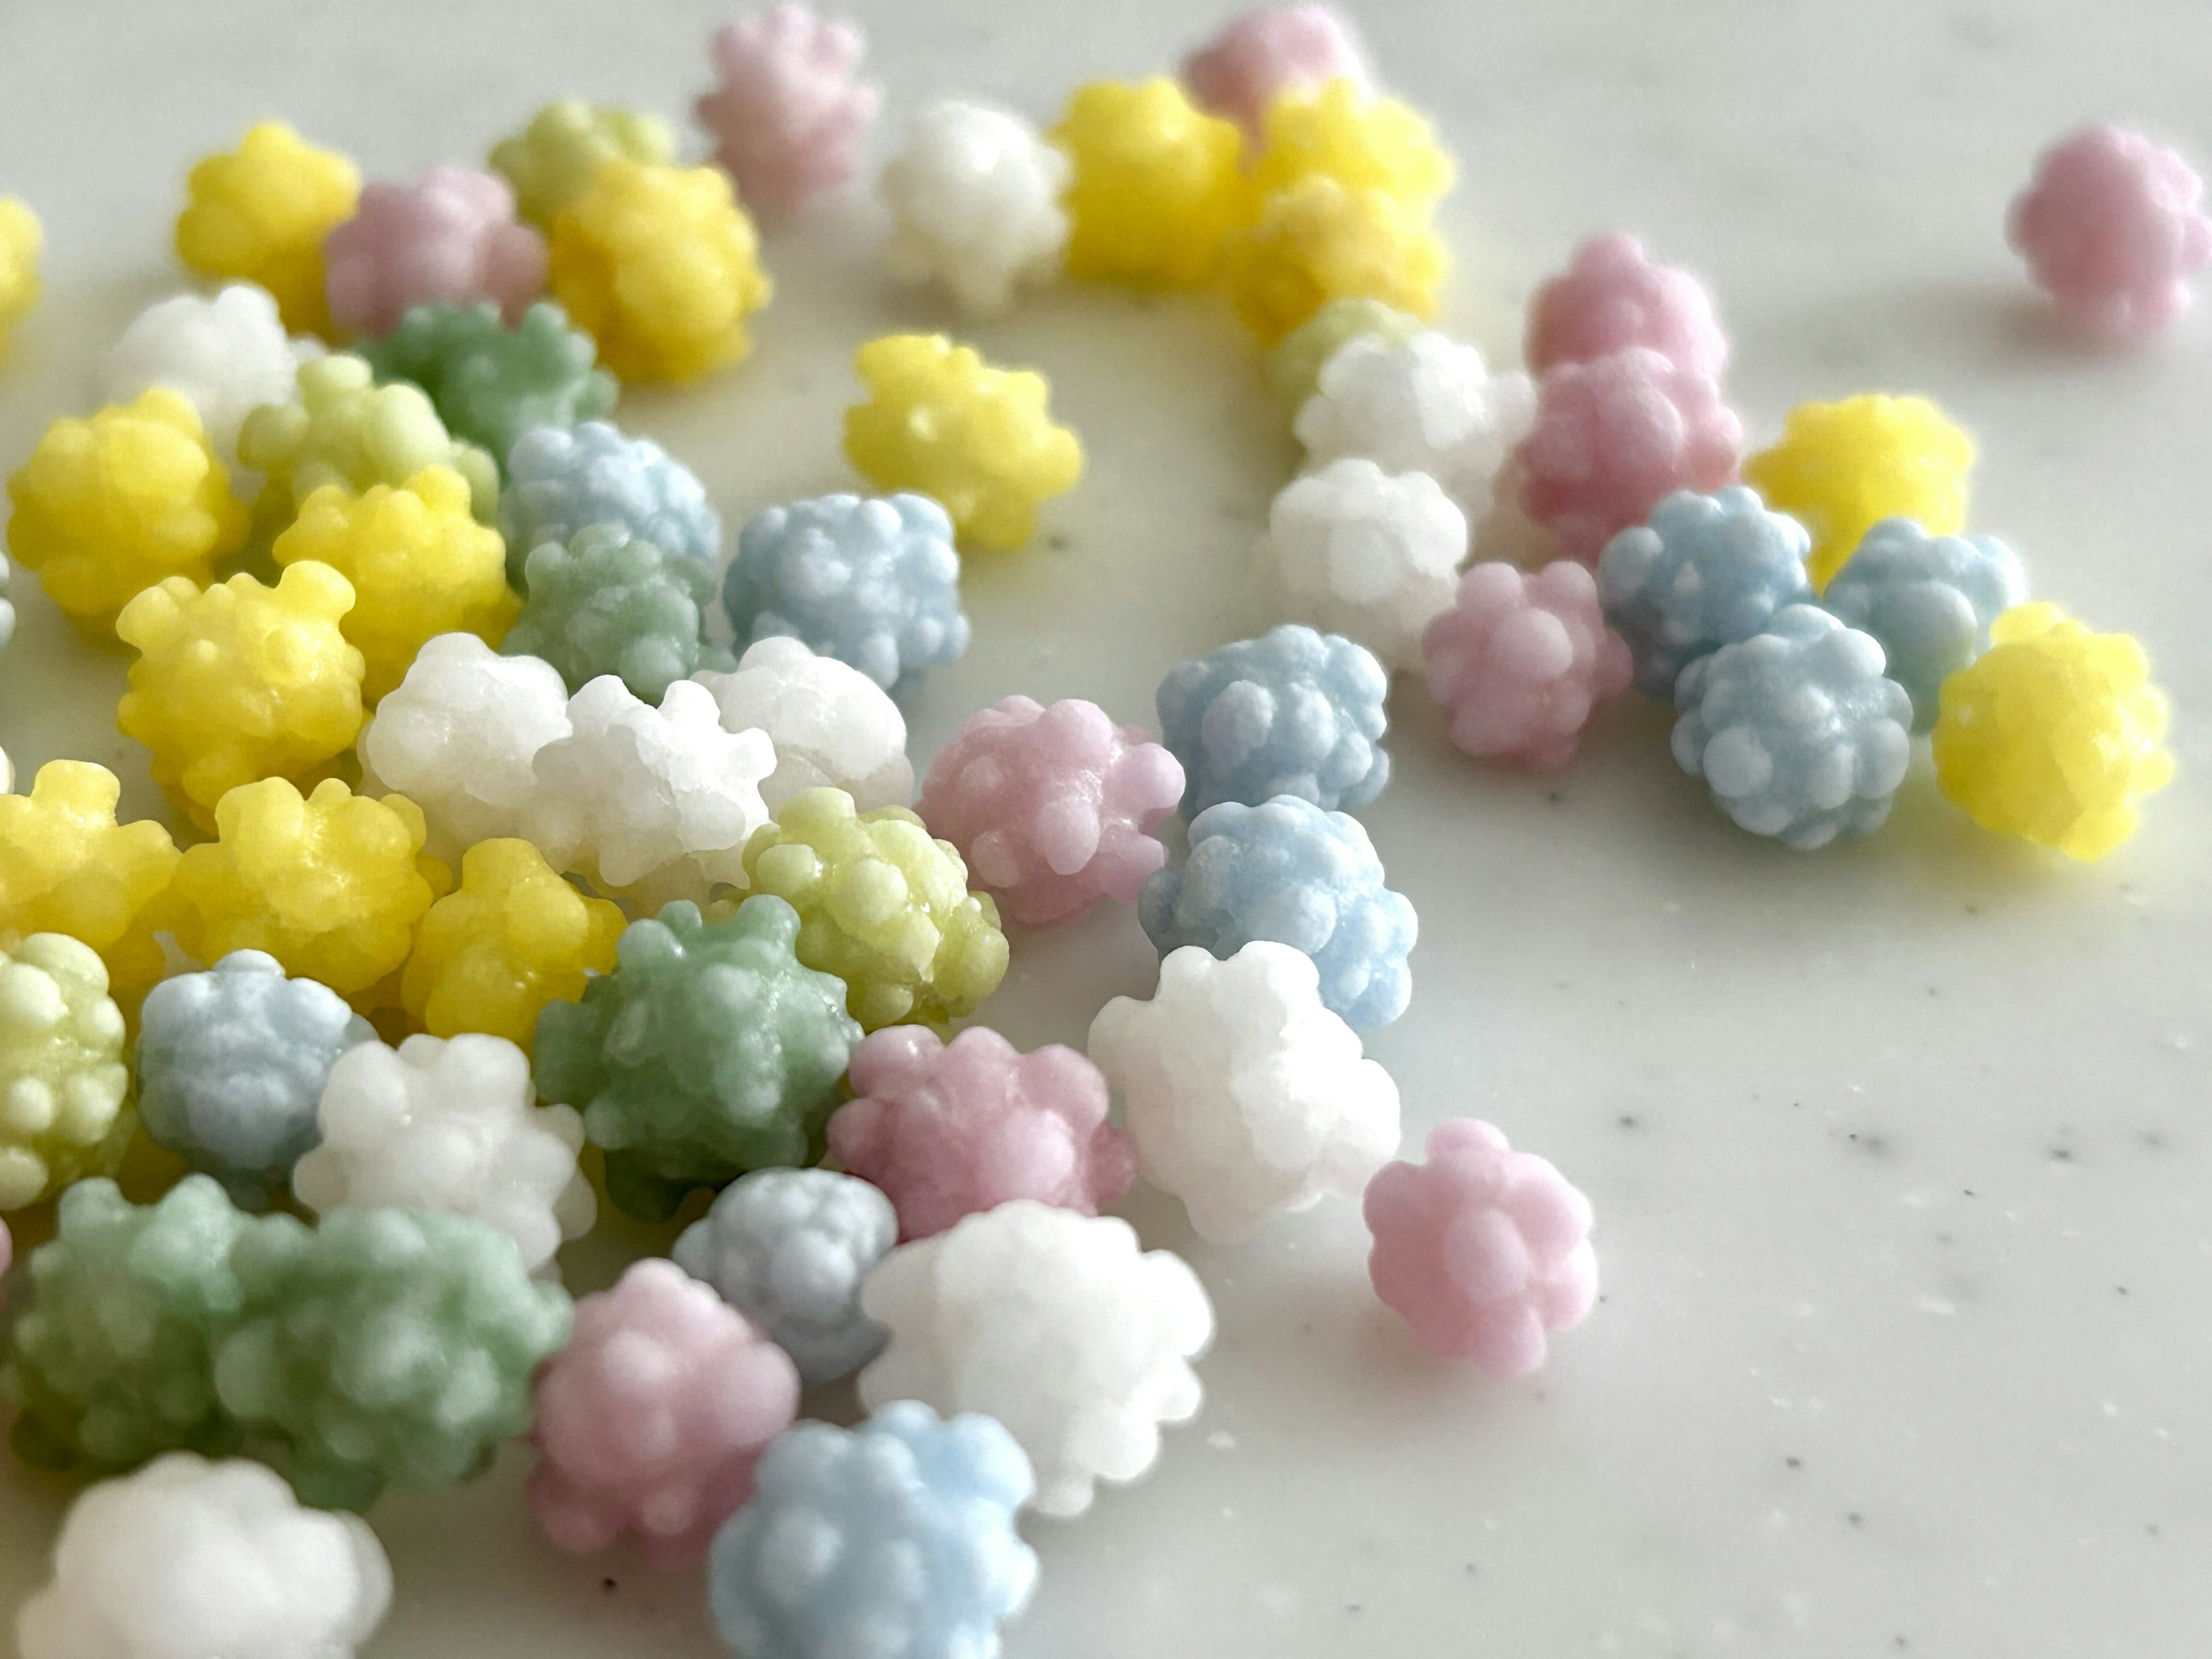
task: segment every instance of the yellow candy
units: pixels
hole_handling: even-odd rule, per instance
[[[944,506],[963,544],[989,550],[1014,550],[1031,539],[1038,503],[1071,489],[1083,474],[1084,453],[1075,433],[1051,422],[1047,406],[1049,386],[1036,372],[988,368],[974,349],[939,336],[894,335],[867,342],[856,355],[856,370],[871,398],[848,410],[845,418],[846,452],[856,468],[880,490],[915,490]]]
[[[614,902],[584,896],[550,867],[534,845],[514,838],[482,841],[464,854],[460,886],[433,905],[423,919],[400,987],[407,1013],[437,1037],[476,1031],[505,1037],[530,1051],[540,1011],[549,1001],[580,1000],[588,972],[612,972],[626,917]]]
[[[242,948],[266,951],[295,976],[312,977],[363,1009],[397,1003],[397,973],[410,954],[416,925],[451,882],[446,866],[422,853],[426,830],[420,808],[403,796],[357,797],[337,780],[325,780],[306,798],[286,779],[269,779],[230,791],[216,810],[218,840],[190,848],[182,857],[173,889],[174,930],[179,947],[206,963]]]
[[[356,602],[340,623],[343,633],[363,654],[362,701],[372,707],[400,683],[424,642],[441,634],[468,631],[495,647],[520,611],[521,600],[507,584],[504,542],[500,533],[472,519],[469,483],[451,467],[433,465],[396,489],[380,484],[358,495],[334,484],[310,495],[294,526],[277,538],[271,553],[280,568],[313,560],[336,570],[352,584]]]
[[[308,781],[327,775],[354,741],[362,724],[362,653],[344,639],[339,623],[356,600],[351,583],[331,567],[311,562],[292,564],[272,590],[244,574],[204,590],[179,577],[140,592],[117,618],[117,634],[141,652],[118,709],[118,727],[152,751],[152,774],[182,811],[205,830],[216,826],[218,803],[235,787],[266,777]]]
[[[549,285],[574,325],[595,337],[601,363],[624,381],[695,380],[744,359],[752,344],[744,319],[771,301],[774,283],[758,264],[757,234],[725,174],[710,166],[688,169],[616,157],[602,165],[586,190],[559,211],[551,231]]]
[[[2173,758],[2162,744],[2168,718],[2167,699],[2149,682],[2148,657],[2132,635],[2094,634],[2051,604],[2029,604],[2006,611],[1993,623],[1990,649],[1942,681],[1932,745],[1939,787],[1988,831],[2018,836],[2081,860],[2100,860],[2126,841],[2136,828],[2136,799],[2163,787],[2172,777]]]
[[[1302,324],[1330,299],[1366,297],[1428,320],[1435,316],[1437,293],[1447,268],[1447,254],[1425,212],[1378,188],[1347,186],[1327,173],[1310,173],[1264,199],[1255,224],[1236,240],[1230,252],[1230,284],[1237,312],[1263,345],[1270,345]]]
[[[1741,475],[1771,508],[1798,519],[1813,538],[1807,568],[1816,592],[1822,589],[1875,524],[1889,517],[1913,518],[1931,536],[1955,535],[1965,526],[1967,506],[1966,476],[1976,456],[1972,439],[1925,398],[1864,394],[1833,404],[1802,404],[1790,412],[1780,442],[1744,461]]]
[[[354,216],[361,189],[360,171],[347,156],[311,147],[289,125],[270,120],[251,128],[235,151],[203,159],[188,175],[188,204],[175,225],[175,246],[185,264],[205,276],[253,282],[274,295],[289,330],[326,335],[331,331],[325,295],[324,240],[331,231]]]
[[[43,283],[37,266],[43,245],[43,232],[38,218],[27,205],[15,198],[0,198],[0,355],[5,355],[14,327],[34,311],[43,295]]]
[[[1352,80],[1339,78],[1316,90],[1297,89],[1276,99],[1267,112],[1263,149],[1251,174],[1251,186],[1264,198],[1311,175],[1326,175],[1349,187],[1381,189],[1415,210],[1429,208],[1452,186],[1455,168],[1424,116],[1396,99],[1372,95]]]
[[[1069,156],[1072,178],[1063,200],[1070,222],[1066,268],[1076,276],[1144,283],[1191,284],[1204,280],[1214,268],[1224,239],[1237,222],[1247,198],[1239,168],[1242,137],[1235,125],[1195,109],[1175,82],[1158,76],[1140,83],[1097,82],[1079,88],[1050,138]]]
[[[605,162],[621,155],[643,163],[672,163],[677,153],[676,134],[666,120],[650,113],[565,100],[539,108],[524,129],[495,144],[489,155],[489,167],[504,177],[514,191],[518,215],[546,229],[567,204],[583,193]]]
[[[112,772],[88,763],[58,759],[40,768],[28,795],[0,795],[0,949],[34,933],[70,934],[100,953],[115,991],[128,992],[151,985],[163,974],[164,957],[155,939],[156,907],[169,886],[179,857],[167,827],[148,819],[119,825],[115,816],[121,787]]]
[[[174,391],[155,386],[128,405],[106,407],[88,420],[64,417],[50,425],[25,465],[9,480],[10,551],[33,571],[56,605],[87,631],[104,631],[134,594],[169,577],[206,582],[215,562],[244,544],[249,514],[230,495],[227,471],[207,443],[195,405]]]

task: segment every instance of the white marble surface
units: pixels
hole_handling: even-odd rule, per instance
[[[1807,858],[1737,835],[1673,767],[1654,708],[1611,713],[1573,771],[1533,780],[1464,763],[1414,687],[1395,698],[1397,781],[1365,817],[1425,923],[1412,1012],[1371,1044],[1403,1085],[1410,1127],[1474,1111],[1555,1158],[1595,1197],[1607,1300],[1537,1380],[1503,1386],[1423,1360],[1366,1292],[1358,1218],[1343,1206],[1277,1224],[1243,1249],[1201,1249],[1163,1204],[1132,1208],[1150,1242],[1188,1251],[1219,1304],[1206,1409],[1143,1486],[1109,1494],[1079,1524],[1033,1523],[1043,1589],[1008,1649],[1020,1656],[1947,1655],[2046,1659],[2198,1653],[2212,1633],[2212,1151],[2207,820],[2212,319],[2132,356],[2083,350],[2046,328],[2000,237],[2001,212],[2041,140],[2087,115],[2129,114],[2211,156],[2212,33],[2200,3],[1374,1],[1360,15],[1386,76],[1438,118],[1464,168],[1447,217],[1462,264],[1449,322],[1489,347],[1511,344],[1516,298],[1583,233],[1626,225],[1712,281],[1737,344],[1732,393],[1762,441],[1795,400],[1875,389],[1930,392],[1980,434],[1976,523],[2015,540],[2044,594],[2148,641],[2176,702],[2181,774],[2135,843],[2103,866],[2073,868],[1979,836],[1916,774],[1881,837]],[[471,157],[548,96],[576,92],[680,111],[700,81],[714,0],[14,0],[0,10],[0,180],[46,215],[54,295],[0,376],[0,455],[12,466],[50,416],[84,404],[88,361],[137,305],[175,283],[165,243],[185,161],[278,112],[387,177]],[[1008,692],[1087,696],[1137,720],[1169,664],[1266,621],[1243,574],[1254,526],[1294,459],[1220,304],[1063,290],[975,335],[991,354],[1042,365],[1093,461],[1035,553],[972,568],[976,646],[918,705],[918,757],[969,708]],[[514,1454],[484,1484],[374,1512],[398,1570],[398,1602],[374,1659],[690,1659],[711,1653],[695,1584],[553,1555],[525,1521]],[[850,347],[887,325],[942,320],[874,274],[872,215],[856,204],[770,246],[782,289],[751,364],[700,392],[635,396],[621,413],[698,467],[728,517],[845,480],[836,439]],[[1167,64],[1222,9],[1158,0],[1063,9],[1000,0],[864,0],[894,121],[935,92],[983,92],[1048,118],[1071,83]],[[118,764],[149,807],[144,770],[109,726],[120,659],[93,659],[34,595],[0,674],[0,741],[25,767],[66,752]],[[988,1012],[1019,1041],[1079,1040],[1102,999],[1150,986],[1151,954],[1126,911],[1018,944],[1013,975]],[[65,1488],[0,1470],[0,1611],[35,1582]],[[617,1256],[602,1246],[571,1267],[578,1285],[604,1284]]]

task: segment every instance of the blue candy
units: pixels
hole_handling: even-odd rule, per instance
[[[1822,605],[1844,623],[1875,636],[1887,654],[1888,676],[1905,686],[1912,699],[1915,732],[1930,730],[1937,716],[1938,687],[1946,677],[1972,662],[1988,647],[1990,625],[1999,614],[2027,599],[2026,577],[2018,558],[2006,544],[1991,537],[1931,537],[1913,520],[1893,517],[1873,526],[1826,589]]]
[[[703,641],[704,607],[711,602],[714,585],[711,569],[695,560],[672,556],[617,526],[589,525],[566,544],[545,543],[531,551],[526,566],[527,597],[523,610],[500,644],[503,655],[537,655],[561,673],[572,696],[599,675],[618,674],[638,698],[657,706],[669,684],[702,668],[728,672],[736,665],[726,651]]]
[[[1653,698],[1668,699],[1684,667],[1704,654],[1758,634],[1783,606],[1811,601],[1812,591],[1804,562],[1811,543],[1806,529],[1792,518],[1766,510],[1753,489],[1732,485],[1708,496],[1680,490],[1661,501],[1644,524],[1620,532],[1604,548],[1596,570],[1599,594],[1606,621],[1631,647],[1637,687]]]
[[[525,432],[507,456],[507,482],[500,497],[500,526],[507,543],[509,582],[522,588],[527,554],[544,542],[566,543],[592,523],[615,524],[676,557],[695,560],[711,568],[720,556],[721,524],[697,477],[650,440],[628,437],[611,423],[591,420],[571,428],[543,426]]]
[[[1411,901],[1384,885],[1384,869],[1364,829],[1355,819],[1294,796],[1279,796],[1257,807],[1224,801],[1202,811],[1189,827],[1189,856],[1182,867],[1158,870],[1146,880],[1139,902],[1139,921],[1163,957],[1182,945],[1198,945],[1224,961],[1255,939],[1285,943],[1313,958],[1319,970],[1322,1003],[1358,1030],[1386,1025],[1404,1012],[1412,991],[1407,957],[1416,939],[1417,921]]]
[[[997,1626],[1024,1606],[1036,1579],[1037,1558],[1015,1531],[1015,1514],[1034,1489],[1030,1463],[1012,1436],[992,1418],[967,1413],[942,1423],[926,1405],[907,1400],[889,1404],[852,1431],[817,1421],[801,1422],[773,1442],[757,1466],[752,1498],[724,1524],[709,1552],[708,1607],[723,1643],[742,1659],[814,1659],[862,1654],[896,1659],[994,1659],[1001,1651]]]
[[[1327,810],[1355,810],[1376,798],[1388,781],[1390,763],[1379,742],[1386,728],[1387,672],[1371,652],[1348,639],[1287,623],[1257,639],[1237,641],[1172,669],[1158,690],[1157,708],[1166,745],[1185,769],[1187,784],[1181,811],[1189,818],[1224,800],[1257,805],[1279,795],[1295,795]]]
[[[1684,671],[1675,691],[1679,714],[1671,744],[1684,770],[1705,777],[1717,803],[1742,828],[1804,851],[1822,847],[1838,836],[1867,833],[1884,822],[1909,762],[1911,702],[1902,685],[1886,677],[1880,643],[1814,606],[1801,605],[1783,609],[1764,632],[1701,657]]]

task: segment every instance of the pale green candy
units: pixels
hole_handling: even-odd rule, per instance
[[[362,343],[360,353],[383,381],[409,381],[426,392],[454,438],[484,447],[501,465],[521,434],[534,427],[568,427],[611,413],[619,389],[614,376],[595,367],[596,346],[590,335],[571,327],[562,307],[544,301],[531,305],[515,328],[505,327],[496,305],[487,301],[471,304],[441,302],[414,307],[388,337]]]
[[[1374,337],[1390,345],[1401,344],[1428,326],[1419,319],[1369,297],[1340,297],[1326,302],[1304,324],[1282,339],[1269,353],[1267,368],[1271,387],[1287,413],[1293,416],[1316,392],[1322,369],[1336,351],[1356,337]]]
[[[0,1212],[34,1204],[87,1176],[111,1173],[118,1167],[135,1127],[135,1115],[125,1105],[130,1078],[122,1059],[125,1022],[108,992],[108,972],[92,948],[63,933],[33,933],[0,957]]]
[[[728,672],[736,666],[728,651],[703,640],[704,608],[713,597],[716,582],[711,567],[698,560],[672,556],[614,524],[588,524],[565,544],[550,541],[530,551],[525,563],[526,605],[499,647],[506,656],[538,656],[558,671],[573,695],[598,676],[617,674],[637,698],[658,707],[669,684],[704,669]]]
[[[542,107],[521,131],[497,143],[489,155],[489,167],[504,177],[514,191],[519,215],[548,230],[562,207],[586,191],[606,161],[620,157],[649,166],[673,163],[676,153],[676,136],[666,120],[649,113],[566,99]]]

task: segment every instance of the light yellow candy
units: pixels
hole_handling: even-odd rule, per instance
[[[37,216],[23,201],[12,198],[0,198],[0,356],[5,356],[14,328],[36,308],[43,295],[43,283],[38,266],[43,246],[43,231]]]
[[[650,113],[568,100],[542,106],[522,131],[496,143],[488,156],[490,168],[504,176],[514,191],[519,215],[547,229],[562,208],[586,191],[606,161],[620,157],[647,164],[671,164],[676,160],[676,136],[666,120]]]
[[[1158,77],[1139,83],[1099,81],[1078,88],[1050,138],[1068,155],[1072,175],[1063,201],[1070,222],[1066,268],[1076,276],[1141,283],[1190,284],[1204,281],[1214,269],[1224,240],[1244,212],[1247,196],[1239,169],[1242,137],[1234,124],[1199,111],[1172,80]]]
[[[179,577],[142,592],[117,618],[117,634],[141,653],[118,708],[118,727],[152,751],[152,774],[181,810],[204,830],[216,826],[218,803],[234,787],[264,777],[308,782],[326,775],[353,743],[362,724],[362,653],[343,638],[340,622],[356,601],[351,583],[329,566],[310,562],[292,564],[272,590],[244,574],[204,590]]]
[[[0,1211],[13,1211],[39,1201],[88,1176],[112,1174],[119,1167],[135,1128],[135,1115],[125,1108],[130,1078],[122,1058],[125,1031],[124,1017],[107,993],[107,975],[100,957],[88,945],[58,933],[35,933],[0,955]]]
[[[1373,95],[1352,80],[1338,78],[1316,89],[1297,88],[1278,98],[1267,109],[1262,150],[1251,174],[1251,187],[1264,198],[1310,175],[1326,175],[1349,187],[1381,189],[1414,210],[1427,210],[1452,187],[1455,167],[1425,117],[1397,99]]]
[[[871,396],[845,413],[845,448],[854,466],[880,490],[910,490],[932,497],[945,508],[963,544],[994,551],[1018,550],[1033,537],[1037,505],[1073,488],[1084,471],[1083,448],[1074,432],[1052,423],[1048,409],[1048,383],[1036,372],[989,368],[974,349],[939,336],[894,335],[867,342],[855,356],[856,372]]]
[[[2149,662],[2131,635],[2094,634],[2051,604],[2030,604],[2006,611],[1992,624],[1990,647],[1974,662],[1942,680],[1932,745],[1939,787],[1987,830],[2021,836],[2081,860],[2100,859],[2125,842],[2137,827],[2136,799],[2164,786],[2172,778],[2172,757],[2162,744],[2168,718],[2167,699],[2149,681]]]
[[[1236,310],[1263,345],[1271,345],[1303,324],[1329,300],[1350,297],[1369,298],[1425,319],[1433,319],[1448,261],[1444,246],[1430,224],[1425,210],[1412,207],[1382,189],[1347,186],[1326,173],[1311,173],[1263,199],[1255,223],[1237,238],[1229,253],[1229,279]]]
[[[39,933],[67,933],[100,953],[114,990],[128,993],[150,985],[161,976],[165,959],[154,938],[159,904],[170,885],[179,857],[167,828],[152,819],[118,824],[120,783],[107,769],[88,763],[58,759],[40,768],[28,795],[0,795],[0,947]]]
[[[284,324],[293,331],[330,335],[322,244],[331,231],[354,216],[361,190],[361,173],[349,157],[311,146],[285,123],[270,121],[252,126],[234,151],[205,158],[193,167],[188,178],[188,203],[174,227],[176,251],[187,267],[206,276],[258,283],[276,299]]]

